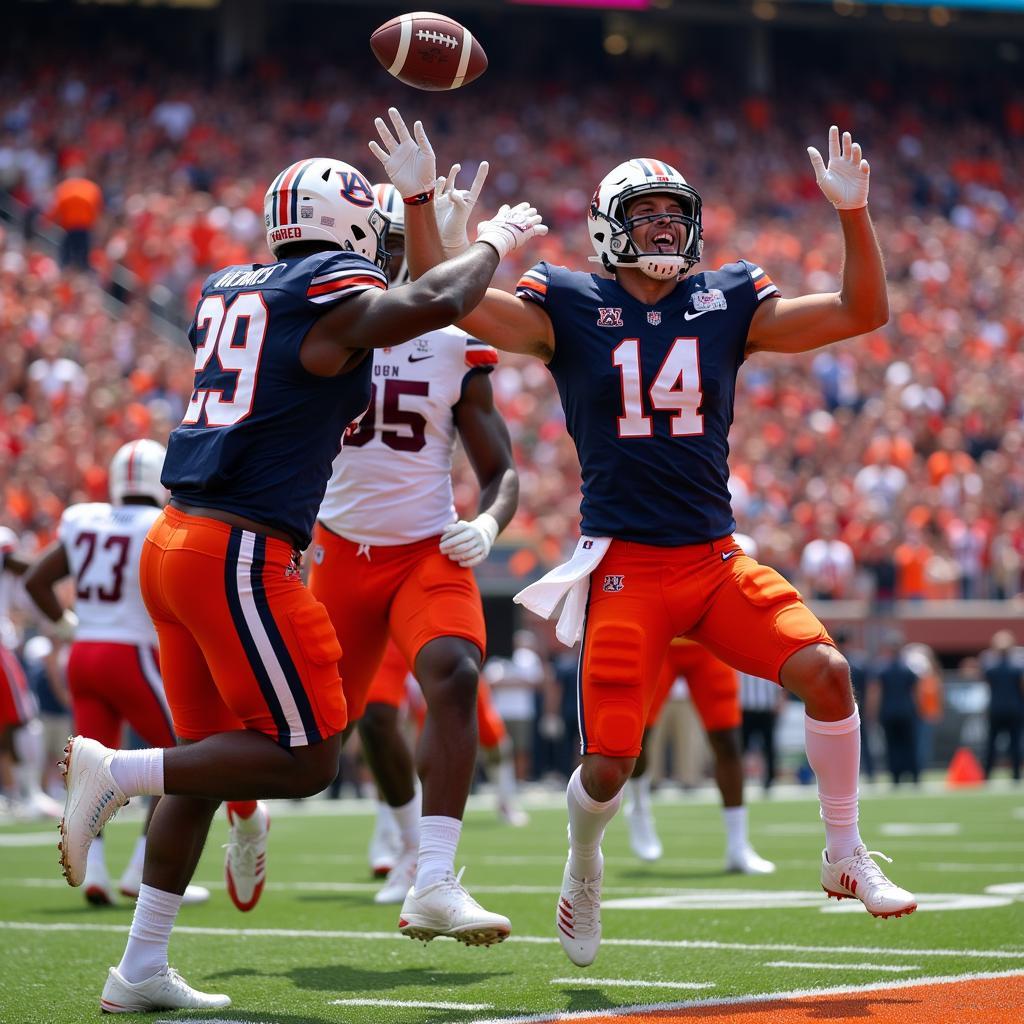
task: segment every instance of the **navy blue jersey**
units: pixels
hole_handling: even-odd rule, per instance
[[[171,433],[161,482],[184,503],[231,512],[289,533],[305,548],[346,427],[363,413],[369,402],[372,359],[364,358],[357,368],[334,378],[319,377],[302,368],[299,347],[316,319],[336,303],[367,288],[387,288],[387,277],[373,263],[354,253],[327,251],[268,264],[225,268],[207,279],[188,338],[196,353],[194,391],[181,425]]]
[[[735,529],[728,487],[728,432],[732,422],[736,374],[743,360],[749,326],[759,302],[779,292],[761,268],[743,261],[685,278],[665,299],[651,307],[631,297],[615,280],[540,263],[524,275],[515,294],[544,308],[554,327],[555,351],[549,367],[556,383],[582,469],[582,532],[665,547],[692,544],[724,537]]]

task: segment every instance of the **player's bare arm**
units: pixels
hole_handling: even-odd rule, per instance
[[[794,353],[807,351],[879,328],[887,322],[889,313],[883,259],[867,208],[870,167],[849,132],[844,132],[841,141],[838,128],[834,125],[829,132],[829,161],[826,167],[819,152],[811,146],[808,150],[819,187],[837,209],[844,238],[844,258],[841,287],[838,292],[806,295],[790,299],[774,298],[766,300],[755,313],[750,325],[746,354],[762,351]]]
[[[460,520],[447,528],[440,542],[440,550],[462,566],[471,567],[486,558],[496,537],[510,522],[518,505],[519,483],[512,453],[510,437],[504,419],[495,407],[490,380],[484,373],[473,373],[467,378],[462,395],[453,412],[456,427],[481,488],[477,518],[471,522]]]
[[[30,564],[17,556],[9,552],[4,554],[2,564],[3,571],[7,572],[16,577],[23,576]]]
[[[70,574],[70,568],[63,543],[56,541],[43,551],[35,562],[29,567],[24,579],[24,583],[26,591],[34,603],[53,624],[61,620],[64,610],[54,590],[55,585]]]
[[[467,231],[468,220],[482,189],[489,168],[485,161],[480,165],[471,187],[467,190],[457,189],[454,182],[461,165],[455,164],[447,176],[433,180],[431,187],[436,189],[434,202],[407,209],[406,259],[413,280],[454,257],[469,246]],[[469,333],[504,351],[537,356],[546,362],[552,358],[554,351],[554,332],[549,318],[542,309],[501,290],[488,288],[482,299],[456,322]],[[371,141],[370,149],[382,164],[389,177],[398,189],[421,187],[427,180],[409,181],[407,171],[417,166],[416,157],[423,166],[435,167],[433,151],[421,124],[417,122],[411,135],[397,109],[390,108],[389,115],[395,128],[394,136],[381,118],[375,121],[383,146]],[[425,222],[432,213],[439,223],[436,227]]]

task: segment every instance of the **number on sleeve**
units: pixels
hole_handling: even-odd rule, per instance
[[[268,311],[261,292],[240,293],[227,308],[221,295],[207,296],[200,305],[196,318],[196,337],[203,336],[196,348],[194,368],[197,384],[215,353],[221,370],[235,375],[232,398],[224,399],[225,388],[196,387],[183,419],[184,424],[198,424],[204,412],[207,426],[218,427],[235,425],[251,413],[261,354],[267,331]]]
[[[697,338],[675,338],[649,390],[651,409],[676,412],[669,422],[672,437],[703,435],[703,416],[698,411],[702,401],[699,360],[699,343]],[[644,410],[639,338],[624,339],[612,352],[613,365],[619,368],[623,414],[618,417],[618,432],[620,437],[653,437],[653,420]]]

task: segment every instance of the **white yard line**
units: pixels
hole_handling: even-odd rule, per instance
[[[920,965],[884,965],[872,963],[849,963],[833,961],[822,962],[802,961],[789,961],[781,960],[764,963],[765,967],[783,968],[823,969],[831,971],[854,970],[870,970],[897,973],[921,970]]]
[[[749,943],[734,943],[709,940],[675,940],[612,938],[604,937],[601,944],[606,947],[648,948],[732,951],[750,951],[865,955],[920,958],[963,958],[1024,960],[1024,950],[938,949],[918,949],[850,946]],[[221,937],[255,937],[330,940],[380,941],[407,940],[399,931],[368,931],[346,930],[225,928],[177,925],[174,934]],[[130,925],[65,922],[28,922],[0,920],[0,930],[40,932],[92,932],[126,934]],[[513,935],[508,941],[521,944],[551,945],[558,942],[558,938],[545,936]],[[1022,973],[1011,971],[1007,974]]]
[[[638,1014],[653,1015],[660,1011],[681,1010],[698,1007],[732,1006],[815,996],[842,995],[866,992],[917,987],[924,985],[950,984],[968,981],[1024,976],[1024,970],[1013,971],[976,973],[915,979],[901,979],[875,982],[871,984],[785,990],[749,996],[723,997],[657,1004],[642,1004],[591,1011],[562,1012],[477,1019],[467,1024],[540,1024],[552,1021],[585,1021],[589,1019]]]
[[[44,832],[0,833],[0,847],[40,847],[56,845],[56,830],[52,829]]]
[[[471,1003],[428,1001],[347,998],[343,999],[330,1000],[327,1005],[366,1007],[410,1008],[448,1010],[478,1011],[492,1009],[494,1004],[484,1003]]]
[[[691,989],[696,990],[716,987],[714,982],[691,982],[651,981],[632,979],[615,979],[583,977],[564,977],[551,979],[551,984],[564,984],[576,986],[592,986],[671,989]]]

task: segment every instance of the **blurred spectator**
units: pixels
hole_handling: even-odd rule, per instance
[[[855,565],[852,549],[839,536],[839,527],[834,513],[830,509],[819,516],[817,530],[818,536],[806,545],[801,556],[800,567],[805,586],[815,599],[838,599],[847,595],[853,581]]]
[[[942,717],[944,706],[943,673],[935,653],[929,645],[922,643],[910,643],[904,650],[906,665],[918,676],[918,684],[915,691],[915,696],[918,720],[917,729],[917,760],[920,771],[925,771],[931,763],[935,731]]]
[[[986,779],[990,777],[995,764],[998,743],[1001,736],[1006,735],[1012,778],[1017,781],[1021,780],[1022,736],[1024,729],[1024,648],[1017,646],[1013,634],[1007,630],[1000,630],[992,638],[990,649],[983,654],[981,662],[984,678],[990,689],[990,698],[988,712],[988,733],[984,767]]]
[[[869,684],[869,702],[872,708],[872,718],[877,718],[885,734],[887,761],[893,784],[898,786],[907,775],[915,785],[919,780],[917,734],[919,719],[917,708],[917,691],[920,678],[907,662],[903,647],[903,634],[891,629],[884,637],[880,647],[880,658]]]
[[[513,651],[509,658],[490,658],[484,668],[484,677],[492,689],[494,706],[503,720],[513,744],[517,778],[521,780],[529,778],[531,774],[534,727],[537,716],[537,699],[544,687],[549,668],[539,655],[537,638],[530,630],[517,630],[513,637]]]
[[[55,189],[49,217],[64,233],[61,251],[61,263],[63,267],[84,271],[89,269],[93,232],[103,207],[102,191],[96,183],[81,175],[79,168],[75,168]]]
[[[686,680],[681,676],[674,681],[659,718],[650,733],[648,753],[652,786],[668,778],[689,789],[701,784],[710,755],[710,747],[699,715],[693,703]]]
[[[771,788],[776,778],[775,730],[778,715],[787,697],[786,691],[777,683],[745,673],[739,673],[739,694],[742,713],[742,738],[743,750],[746,754],[756,747],[760,751],[763,761],[762,785],[766,794]]]
[[[869,657],[863,650],[853,644],[851,631],[844,626],[831,631],[837,647],[847,660],[849,665],[853,692],[860,714],[860,770],[872,783],[875,777],[874,732],[877,727],[876,709],[869,707],[868,696],[869,682],[871,678],[871,666]]]

